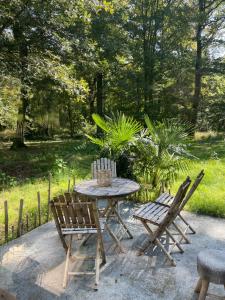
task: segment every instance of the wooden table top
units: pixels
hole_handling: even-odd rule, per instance
[[[83,181],[77,185],[76,185],[74,189],[77,193],[91,197],[98,198],[106,198],[117,197],[126,196],[133,193],[137,192],[140,188],[140,185],[134,181],[128,179],[122,178],[112,178],[112,185],[107,187],[102,187],[98,186],[97,181],[96,179]]]

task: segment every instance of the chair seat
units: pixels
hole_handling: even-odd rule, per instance
[[[76,227],[78,228],[72,227],[74,228],[62,228],[62,233],[63,235],[78,234],[92,234],[97,233],[97,228],[85,227]],[[99,220],[101,232],[104,231],[106,222],[106,218],[100,218]]]
[[[162,194],[154,201],[157,203],[159,203],[170,206],[172,203],[174,199],[174,197],[167,192],[166,192]]]
[[[210,282],[217,284],[224,284],[225,282],[225,251],[210,249],[212,250],[207,250],[209,249],[201,251],[198,255],[197,260],[197,268],[199,275],[202,279],[205,279]]]
[[[136,211],[133,216],[135,218],[144,220],[148,222],[148,221],[154,224],[159,225],[163,220],[169,209],[169,207],[167,206],[152,202],[153,203],[148,203]]]

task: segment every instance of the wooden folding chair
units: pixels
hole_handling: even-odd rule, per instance
[[[186,232],[187,234],[189,229],[190,233],[194,234],[196,233],[192,226],[187,222],[181,214],[181,212],[186,204],[193,194],[202,180],[205,174],[204,175],[204,170],[201,170],[201,171],[196,178],[190,189],[185,198],[178,214],[178,218],[182,220],[182,221],[185,225],[186,226],[184,230],[181,230],[177,224],[175,222],[174,225],[177,231],[182,235],[182,240],[183,238],[186,242],[190,243],[189,239],[186,236]],[[161,204],[169,206],[173,203],[174,198],[175,197],[168,193],[163,193],[159,198],[155,200],[155,203]]]
[[[63,284],[64,289],[67,285],[69,275],[80,275],[84,274],[89,275],[95,275],[95,286],[97,286],[99,282],[100,260],[102,260],[101,265],[106,264],[106,259],[102,236],[102,233],[105,227],[104,220],[100,219],[99,220],[98,211],[96,206],[96,202],[85,197],[78,196],[76,193],[65,193],[65,195],[61,195],[57,197],[54,197],[50,204],[53,215],[58,233],[61,240],[64,248],[66,252],[66,260]],[[74,235],[81,235],[97,235],[96,252],[95,257],[86,257],[86,259],[95,259],[95,272],[73,272],[69,271],[69,263],[70,259],[77,260],[81,259],[85,259],[85,257],[77,256],[72,256],[71,252],[72,250],[72,239]],[[70,241],[66,241],[66,237],[68,237]]]
[[[156,205],[153,203],[149,203],[143,206],[134,213],[133,218],[140,220],[143,225],[146,229],[149,235],[149,241],[139,252],[139,254],[143,254],[147,249],[151,245],[155,245],[159,247],[163,252],[168,260],[170,261],[172,265],[176,266],[176,264],[170,253],[175,245],[179,249],[182,254],[183,250],[181,246],[174,237],[168,228],[175,219],[179,211],[188,188],[191,182],[190,178],[188,177],[179,188],[177,193],[170,207],[163,205]],[[171,250],[167,250],[163,244],[161,243],[160,238],[166,233],[173,242],[173,246]],[[156,230],[154,231],[150,228],[149,224],[156,226]]]
[[[91,169],[92,177],[93,179],[97,179],[97,171],[102,170],[111,170],[113,179],[114,178],[117,177],[116,162],[107,158],[102,158],[98,159],[91,164]]]

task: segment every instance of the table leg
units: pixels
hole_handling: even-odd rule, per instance
[[[131,240],[133,237],[131,233],[126,225],[122,219],[116,208],[117,203],[118,201],[114,199],[108,199],[109,204],[108,205],[107,211],[105,216],[107,220],[110,218],[110,214],[114,212],[114,213],[116,216],[118,220],[118,223],[120,223],[125,231]]]
[[[131,233],[128,228],[124,222],[116,209],[115,207],[114,210],[114,211],[117,217],[119,222],[123,227],[128,235],[131,240],[133,237]]]

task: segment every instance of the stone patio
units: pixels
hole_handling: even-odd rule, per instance
[[[62,283],[65,259],[65,253],[59,240],[54,224],[50,222],[15,240],[0,248],[1,265],[0,272],[0,287],[8,290],[16,295],[18,300],[39,300],[62,299],[81,300],[90,299],[113,300],[151,299],[158,300],[162,299],[193,300],[197,298],[193,291],[198,277],[196,269],[196,256],[199,251],[206,248],[225,249],[225,220],[185,213],[184,213],[198,233],[190,236],[192,243],[188,245],[183,245],[184,255],[174,251],[173,256],[177,263],[177,267],[172,267],[165,263],[163,255],[154,250],[142,256],[137,256],[137,247],[146,237],[146,231],[135,221],[127,216],[132,212],[132,204],[124,204],[121,208],[121,212],[134,236],[132,240],[124,238],[122,242],[127,251],[125,254],[120,254],[113,246],[109,237],[104,235],[107,257],[107,263],[103,268],[100,275],[100,282],[98,291],[93,290],[93,277],[88,276],[82,277],[72,277],[67,288],[63,290]],[[224,299],[225,293],[223,287],[212,285],[209,289],[209,295],[206,299]],[[94,241],[90,239],[87,246],[81,248],[81,252],[92,252]],[[85,265],[75,266],[82,268],[91,266]],[[80,241],[75,240],[74,244],[78,245]],[[112,224],[116,229],[116,225]]]

